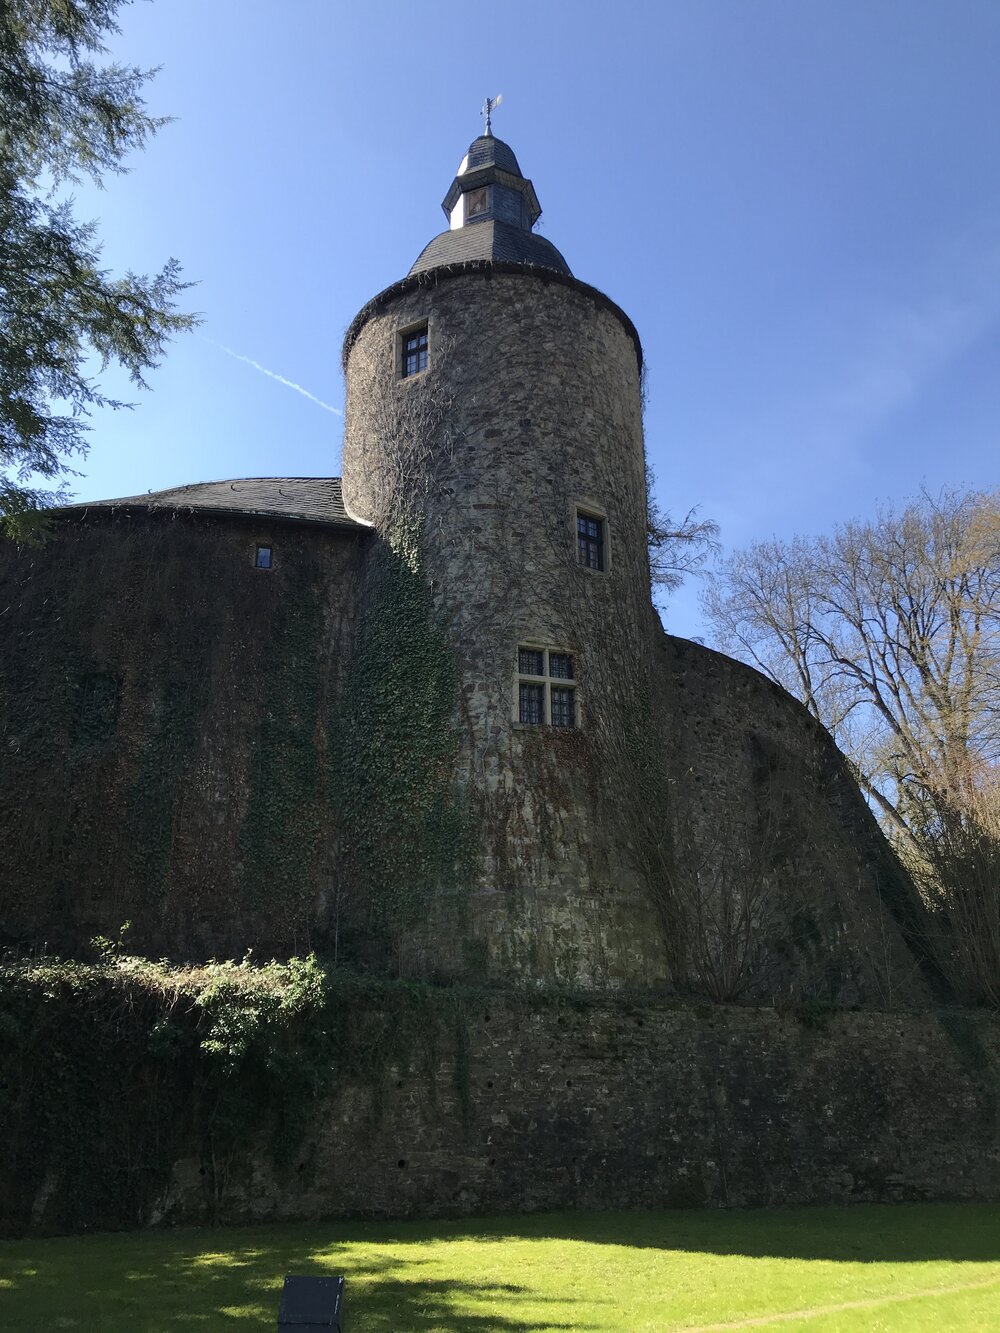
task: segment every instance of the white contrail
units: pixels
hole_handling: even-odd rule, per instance
[[[251,358],[236,352],[232,349],[202,334],[200,338],[233,358],[250,366],[264,375],[295,391],[327,411],[337,415],[343,415],[342,409],[333,406],[320,399],[298,384],[270,370]]]

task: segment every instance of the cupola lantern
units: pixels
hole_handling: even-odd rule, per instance
[[[542,212],[534,186],[522,173],[516,157],[510,146],[493,135],[488,123],[487,132],[476,138],[469,147],[441,204],[449,223],[449,230],[432,239],[410,270],[411,275],[439,267],[477,261],[503,261],[519,263],[571,273],[565,259],[551,242],[531,231]]]

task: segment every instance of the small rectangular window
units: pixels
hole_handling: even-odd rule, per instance
[[[401,365],[402,377],[411,377],[427,369],[429,349],[428,328],[426,324],[402,334],[402,361]]]
[[[604,520],[597,516],[578,511],[577,516],[577,539],[578,563],[595,571],[603,571],[605,567],[605,527]]]
[[[578,725],[574,656],[566,651],[521,646],[518,650],[518,692],[516,717],[522,724],[538,726],[543,725],[571,729]]]
[[[551,686],[551,725],[558,727],[571,728],[575,726],[575,690],[570,688]]]
[[[255,568],[269,570],[273,567],[273,549],[271,546],[259,545],[256,547]]]
[[[541,684],[521,682],[519,688],[519,718],[522,723],[533,725],[540,725],[545,723],[545,686]]]
[[[519,652],[519,672],[524,675],[541,676],[545,675],[544,662],[544,651],[540,650],[521,648]]]

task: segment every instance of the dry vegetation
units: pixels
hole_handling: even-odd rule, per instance
[[[747,660],[798,696],[841,745],[886,832],[923,891],[935,921],[930,942],[963,999],[1000,1004],[1000,551],[1000,492],[947,491],[936,497],[924,494],[900,511],[884,510],[873,521],[845,523],[826,537],[759,543],[727,558],[705,601],[721,647]]]

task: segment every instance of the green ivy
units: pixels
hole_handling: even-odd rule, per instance
[[[56,948],[82,952],[95,929],[109,933],[124,916],[132,918],[137,946],[195,957],[265,941],[269,950],[295,952],[312,946],[317,902],[331,871],[324,861],[335,840],[330,747],[336,728],[338,677],[327,640],[326,597],[335,578],[354,578],[354,563],[345,549],[329,554],[316,536],[287,530],[278,567],[264,575],[252,567],[247,528],[186,517],[158,516],[60,522],[51,543],[37,552],[0,543],[0,607],[5,607],[4,668],[0,688],[0,943],[48,942]]]
[[[233,1176],[250,1171],[247,1143],[264,1132],[279,1170],[295,1163],[315,1100],[343,1080],[369,1090],[368,1130],[378,1126],[391,1071],[416,1066],[432,1087],[439,1063],[438,1030],[452,1034],[456,1045],[455,1088],[468,1120],[468,1016],[478,994],[368,976],[324,966],[313,956],[257,965],[250,959],[185,968],[121,954],[115,941],[103,940],[96,965],[43,957],[0,965],[0,1114],[5,1150],[0,1167],[1,1226],[18,1233],[30,1229],[38,1198],[52,1192],[41,1219],[47,1229],[74,1230],[89,1226],[132,1227],[147,1223],[156,1200],[167,1189],[173,1163],[195,1149],[201,1162],[206,1211],[212,1216]]]
[[[356,650],[346,690],[343,722],[336,748],[336,802],[341,855],[341,875],[350,895],[338,936],[348,956],[370,964],[383,962],[401,932],[418,920],[436,893],[451,896],[468,882],[474,832],[468,802],[459,794],[454,777],[458,683],[453,651],[433,609],[430,590],[420,561],[418,533],[414,528],[376,546],[371,553]]]
[[[245,869],[244,905],[252,915],[277,902],[300,939],[308,940],[324,841],[331,829],[330,780],[325,719],[324,658],[322,652],[323,614],[318,593],[318,573],[304,569],[296,596],[278,607],[268,652],[273,668],[254,741],[249,777],[250,788],[246,816],[239,836]]]
[[[152,729],[141,748],[138,773],[132,791],[129,827],[133,834],[132,847],[133,882],[142,885],[148,894],[157,896],[167,876],[173,849],[173,812],[180,778],[184,771],[197,738],[198,704],[196,698],[198,683],[190,674],[178,673],[166,680],[162,688]]]

